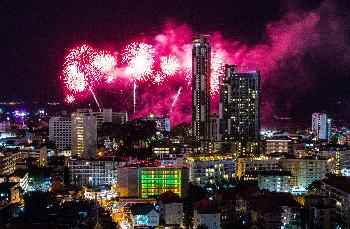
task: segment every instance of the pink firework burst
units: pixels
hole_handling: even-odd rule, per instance
[[[220,78],[224,73],[224,65],[225,61],[224,57],[217,53],[212,53],[211,60],[211,68],[210,87],[210,92],[212,96],[216,95],[219,93],[220,85]]]
[[[73,103],[75,101],[75,97],[72,95],[67,95],[65,99],[65,102],[69,103]]]
[[[76,64],[66,65],[63,71],[64,78],[64,82],[66,85],[67,89],[74,92],[74,93],[81,92],[85,90],[87,85],[86,80],[83,73],[79,71]]]
[[[75,65],[77,69],[78,72],[83,74],[87,84],[91,85],[100,80],[100,75],[98,69],[91,64],[95,59],[98,54],[96,50],[91,47],[87,45],[83,45],[71,50],[65,59],[65,67]]]
[[[169,55],[171,56],[167,56],[161,57],[161,63],[160,65],[163,72],[164,73],[171,76],[175,75],[178,70],[179,70],[180,66],[180,62],[176,56]]]
[[[91,65],[99,71],[101,75],[103,75],[108,83],[110,83],[112,82],[114,78],[110,74],[112,70],[116,67],[117,63],[117,59],[111,54],[107,52],[103,51],[101,51],[95,56],[91,64]]]
[[[147,77],[152,74],[153,70],[154,60],[155,51],[152,45],[150,45],[143,43],[138,43],[134,42],[129,45],[125,48],[123,53],[122,56],[122,61],[126,63],[128,65],[126,69],[126,73],[129,75],[133,76],[133,78],[139,81],[143,81],[147,80]]]
[[[153,76],[153,78],[152,83],[155,84],[160,85],[160,84],[164,83],[165,79],[166,79],[166,75],[164,73],[157,71]]]

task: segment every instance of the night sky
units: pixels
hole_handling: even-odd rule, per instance
[[[63,101],[63,91],[59,76],[67,50],[83,42],[104,48],[120,48],[138,36],[156,34],[167,20],[188,24],[195,31],[209,34],[213,32],[220,31],[225,39],[240,41],[248,46],[255,46],[267,42],[266,29],[268,24],[277,23],[289,14],[296,12],[302,15],[314,12],[319,14],[320,20],[316,28],[320,35],[318,44],[309,49],[305,47],[301,53],[284,60],[270,78],[263,83],[263,104],[273,100],[274,104],[269,111],[269,117],[278,116],[289,116],[301,123],[308,123],[312,112],[323,111],[330,112],[333,116],[350,120],[350,64],[350,29],[350,1],[315,1],[309,0],[301,1],[251,0],[211,1],[140,1],[21,1],[5,0],[0,2],[0,100],[19,99],[27,102],[52,100]]]

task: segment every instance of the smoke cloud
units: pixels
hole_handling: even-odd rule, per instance
[[[320,73],[319,66],[324,65],[331,65],[347,69],[349,62],[349,41],[346,37],[346,21],[338,13],[337,6],[329,2],[324,2],[317,8],[307,12],[293,8],[287,11],[281,19],[267,23],[264,34],[264,41],[254,45],[248,45],[243,42],[227,39],[218,31],[211,33],[212,53],[217,56],[219,60],[223,60],[221,64],[236,64],[240,66],[248,66],[262,72],[262,120],[264,126],[268,126],[274,115],[295,114],[297,109],[302,112],[299,106],[301,101],[305,101],[312,91]],[[159,33],[154,36],[144,36],[138,41],[153,45],[157,57],[175,55],[181,63],[181,69],[176,75],[167,77],[163,84],[155,85],[148,82],[139,82],[137,89],[137,113],[134,117],[140,117],[152,113],[170,117],[173,124],[191,121],[191,56],[193,35],[197,33],[189,24],[172,21],[166,21]],[[132,111],[132,82],[118,70],[115,76],[115,82],[107,87],[108,95],[116,98],[114,105],[120,110]],[[219,99],[217,93],[212,95],[211,112],[217,112]],[[174,100],[180,88],[181,92],[174,104]],[[110,104],[113,97],[103,104]],[[155,67],[160,64],[156,62]],[[172,103],[174,106],[171,110]]]

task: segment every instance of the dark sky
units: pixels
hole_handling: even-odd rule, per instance
[[[0,100],[17,99],[28,101],[63,100],[61,84],[58,78],[66,50],[82,42],[87,42],[95,46],[122,45],[140,34],[158,30],[167,19],[183,22],[193,27],[194,31],[209,33],[213,31],[221,31],[225,37],[253,45],[263,41],[266,24],[271,21],[276,21],[284,15],[287,7],[296,7],[306,11],[310,11],[320,6],[323,1],[305,0],[290,4],[291,1],[269,0],[239,0],[223,1],[219,0],[185,1],[176,0],[168,1],[163,0],[133,1],[129,0],[119,1],[87,1],[40,1],[2,0],[0,6]],[[297,107],[316,111],[327,110],[338,101],[346,105],[346,109],[337,109],[348,118],[347,111],[349,107],[349,92],[350,78],[347,69],[328,66],[322,62],[322,67],[317,61],[313,61],[314,56],[306,57],[305,63],[309,63],[318,74],[318,82],[307,97],[294,102],[293,109]],[[349,1],[334,1],[345,17],[350,12]],[[278,112],[298,117],[302,112],[295,112],[287,108],[285,113],[283,109]],[[275,93],[279,102],[283,104],[283,94]]]

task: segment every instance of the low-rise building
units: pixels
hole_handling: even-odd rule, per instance
[[[280,159],[280,165],[283,171],[290,171],[291,175],[290,182],[293,194],[299,194],[306,193],[308,186],[313,182],[317,180],[321,180],[325,178],[325,174],[329,172],[329,168],[327,165],[327,161],[325,158],[315,157],[305,157],[301,158],[284,158]]]
[[[291,191],[290,182],[291,172],[287,171],[260,171],[258,177],[258,184],[260,189],[266,189],[270,191],[271,192],[289,192]]]
[[[214,206],[209,204],[207,199],[204,199],[193,204],[193,224],[194,228],[196,228],[201,225],[201,226],[205,226],[209,229],[219,229],[221,224],[221,220],[220,222],[221,216],[220,211]]]
[[[255,196],[249,200],[249,205],[251,220],[251,228],[301,228],[301,207],[299,203],[294,200],[290,194],[284,193],[269,193]]]
[[[270,138],[265,140],[265,154],[270,155],[268,154],[279,153],[291,153],[292,151],[292,139],[291,139],[287,137],[278,137],[280,138],[275,137],[274,138]]]
[[[321,181],[320,194],[323,195],[328,196],[334,200],[336,201],[336,211],[343,221],[349,228],[350,224],[350,181],[347,177],[337,176],[338,177],[332,176]]]
[[[174,227],[178,228],[184,226],[183,218],[184,214],[183,209],[183,204],[182,200],[179,196],[174,193],[170,191],[164,193],[160,196],[160,200],[159,207],[160,218],[163,219],[165,225],[164,226],[170,227]]]
[[[19,184],[20,187],[25,193],[28,189],[28,173],[27,171],[22,169],[18,169],[12,174],[8,177],[8,181],[10,182],[14,182]]]
[[[231,179],[235,177],[236,169],[236,162],[231,155],[225,154],[201,154],[199,155],[192,155],[188,156],[186,161],[189,165],[190,169],[189,174],[190,172],[190,181],[197,185],[204,187],[204,186],[216,183],[222,180],[227,180]]]
[[[121,166],[125,164],[125,162],[112,160],[100,159],[83,160],[81,159],[71,159],[68,164],[69,176],[69,181],[71,185],[86,185],[94,187],[104,185],[111,185],[117,183],[117,170],[118,166]]]
[[[188,173],[188,168],[184,166],[172,165],[161,165],[158,163],[151,163],[149,164],[139,164],[129,165],[122,167],[118,168],[117,176],[118,182],[118,190],[121,196],[139,196],[143,198],[146,198],[150,196],[158,196],[169,190],[181,196],[185,195],[188,189],[189,176]]]
[[[279,169],[279,158],[278,158],[262,156],[260,157],[251,157],[249,158],[241,157],[237,159],[237,175],[238,179],[245,178],[247,172],[248,173],[255,172],[257,173],[263,171],[275,171]]]
[[[336,228],[336,201],[328,196],[313,195],[311,196],[306,196],[305,199],[305,208],[307,209],[308,223],[307,221],[308,227],[309,228]]]
[[[141,227],[155,227],[159,225],[159,214],[156,210],[154,206],[151,204],[135,204],[130,208],[132,216],[132,220],[134,228]]]
[[[7,205],[12,203],[16,203],[20,201],[20,195],[19,184],[16,182],[3,182],[1,183],[0,184],[0,208],[7,206]]]

